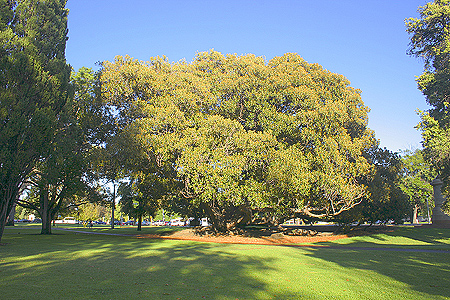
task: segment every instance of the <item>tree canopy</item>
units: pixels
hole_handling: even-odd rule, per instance
[[[410,204],[408,201],[408,195],[400,188],[404,173],[402,159],[398,153],[394,153],[385,148],[383,149],[376,144],[364,154],[374,168],[373,176],[364,179],[364,183],[367,187],[368,192],[359,205],[352,209],[336,217],[334,220],[344,225],[356,222],[360,224],[366,223],[371,224],[393,222],[398,224],[403,222],[402,220],[406,218],[410,210]]]
[[[2,235],[7,216],[14,202],[18,198],[19,190],[39,159],[51,150],[49,142],[53,137],[58,115],[71,95],[71,90],[69,82],[71,70],[65,59],[65,48],[67,37],[67,20],[68,10],[64,8],[66,1],[62,0],[37,1],[33,0],[0,0],[0,7],[1,14],[0,23],[0,174],[0,239]]]
[[[202,209],[218,229],[230,228],[257,219],[265,219],[270,211],[270,218],[279,222],[298,214],[311,218],[325,218],[337,215],[357,205],[366,194],[367,187],[360,180],[372,174],[372,166],[363,154],[376,143],[372,131],[367,128],[367,108],[361,100],[360,91],[350,87],[349,81],[341,75],[332,73],[315,64],[309,64],[296,54],[289,53],[266,62],[263,58],[252,55],[224,55],[215,51],[198,53],[192,63],[180,62],[170,64],[166,58],[157,57],[148,62],[143,62],[127,57],[117,56],[114,62],[105,62],[101,73],[102,93],[106,106],[114,109],[117,115],[116,125],[122,135],[131,141],[118,148],[122,152],[133,153],[133,160],[143,159],[148,172],[157,172],[171,178],[178,190],[177,196]]]
[[[423,150],[418,149],[413,152],[411,151],[405,151],[402,158],[403,164],[403,175],[401,179],[401,189],[408,195],[413,211],[411,220],[413,223],[417,223],[417,217],[419,212],[425,217],[429,217],[430,210],[434,207],[433,194],[433,189],[430,183],[431,183],[436,174],[432,172],[430,163],[424,160]]]
[[[92,128],[98,121],[95,117],[95,102],[87,100],[85,88],[92,86],[94,81],[92,72],[82,68],[78,73],[74,73],[72,81],[75,90],[74,97],[70,97],[63,108],[57,115],[57,120],[54,125],[55,131],[48,143],[50,149],[46,154],[42,154],[26,181],[27,189],[27,195],[16,201],[19,205],[37,211],[42,220],[42,234],[51,234],[51,222],[60,211],[69,208],[74,208],[84,203],[102,200],[98,187],[94,170],[91,165],[93,145],[92,140],[97,140],[92,132]],[[85,83],[82,81],[91,81]]]
[[[432,164],[435,169],[440,172],[445,182],[448,182],[448,178],[450,174],[450,117],[449,113],[450,97],[450,0],[436,0],[426,4],[418,9],[421,18],[411,18],[406,20],[407,31],[411,36],[409,54],[424,59],[424,73],[417,78],[418,87],[424,94],[428,103],[432,108],[426,112],[421,113],[422,122],[418,126],[423,132],[423,143],[425,156]]]

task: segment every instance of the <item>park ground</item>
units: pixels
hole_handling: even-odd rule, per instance
[[[120,228],[112,230],[107,228],[56,228],[52,236],[40,235],[38,226],[16,226],[5,230],[0,249],[0,289],[3,299],[121,299],[129,298],[147,299],[450,299],[450,229],[442,229],[422,227],[401,227],[368,235],[330,237],[326,240],[318,237],[296,241],[276,238],[193,236],[190,232],[164,228],[144,228],[143,232],[136,234],[135,228]]]

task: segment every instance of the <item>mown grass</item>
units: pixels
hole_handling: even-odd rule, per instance
[[[111,229],[110,225],[96,225],[91,228],[77,225],[61,225],[56,228],[55,226],[56,230],[61,229],[67,229],[88,232],[92,232],[114,234],[129,234],[133,235],[142,234],[168,234],[177,231],[186,229],[183,227],[178,227],[176,226],[172,227],[160,226],[162,227],[152,226],[142,226],[141,231],[137,231],[137,226],[115,226],[115,229]]]
[[[389,232],[383,233],[376,233],[368,235],[355,236],[349,239],[342,239],[324,243],[319,243],[322,245],[344,246],[345,245],[355,247],[370,247],[393,248],[404,248],[436,250],[450,250],[450,229],[439,229],[426,226],[421,227],[405,226],[387,228]]]
[[[0,290],[2,299],[119,299],[123,298],[148,299],[450,299],[450,252],[407,252],[357,249],[357,247],[381,247],[392,246],[405,248],[416,247],[426,250],[450,249],[450,229],[402,228],[392,233],[352,238],[326,244],[340,247],[338,248],[216,244],[186,241],[143,239],[130,236],[91,235],[58,230],[51,236],[40,235],[38,227],[29,226],[28,228],[6,228],[0,248]],[[121,233],[131,229],[119,228],[113,233]]]

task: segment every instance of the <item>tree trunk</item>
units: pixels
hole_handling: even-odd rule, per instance
[[[3,196],[3,198],[0,198],[0,242],[3,235],[5,226],[10,212],[13,206],[14,200],[18,192],[18,188],[17,190],[13,188],[14,189],[8,189],[2,193],[1,192],[0,197]]]
[[[138,220],[138,222],[137,231],[141,231],[142,223],[142,215],[139,215]]]
[[[51,227],[52,218],[50,213],[49,210],[44,211],[42,210],[41,209],[40,214],[42,219],[42,223],[41,234],[52,234],[52,225]]]
[[[213,207],[207,202],[202,202],[201,206],[206,215],[210,221],[212,228],[217,231],[222,232],[226,232],[234,230],[238,227],[244,226],[250,223],[252,218],[252,212],[250,208],[245,205],[236,206],[232,205],[226,208],[222,207]]]
[[[9,203],[8,203],[7,199],[1,199],[0,204],[0,242],[3,235],[4,229],[6,224],[8,213],[7,214],[8,206]]]
[[[226,225],[223,225],[220,219],[218,216],[209,204],[210,203],[204,202],[202,202],[201,205],[202,208],[208,218],[212,228],[213,228],[218,231],[226,231]]]
[[[16,206],[16,202],[15,200],[13,205],[7,221],[6,226],[14,226],[14,219],[16,208],[15,210]]]
[[[419,206],[416,204],[414,204],[414,206],[412,214],[412,224],[417,224],[418,222],[417,218],[418,210]]]
[[[115,209],[115,183],[113,183],[113,196],[112,205],[111,222],[111,229],[114,229],[115,215],[114,217]]]
[[[42,219],[41,235],[42,234],[52,234],[51,227],[51,223],[52,219],[50,211],[49,202],[49,198],[48,200],[49,194],[48,189],[44,188],[41,190],[40,199],[40,206],[39,213]]]

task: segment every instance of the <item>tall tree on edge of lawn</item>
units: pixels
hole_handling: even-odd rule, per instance
[[[48,142],[54,134],[57,115],[62,109],[70,96],[71,90],[69,81],[71,69],[65,59],[65,47],[67,39],[67,21],[68,11],[65,7],[66,0],[49,0],[45,1],[31,0],[0,0],[0,9],[1,13],[0,24],[0,70],[0,138],[0,240],[3,234],[8,215],[15,201],[19,196],[19,191],[26,179],[33,170],[37,161],[51,149]]]
[[[411,35],[409,53],[410,55],[424,59],[424,73],[417,78],[418,87],[425,96],[428,103],[432,108],[425,112],[421,112],[422,121],[417,127],[422,130],[424,152],[424,156],[440,174],[441,177],[447,185],[450,177],[450,0],[436,0],[426,4],[418,9],[421,18],[410,18],[406,20],[407,32]]]

